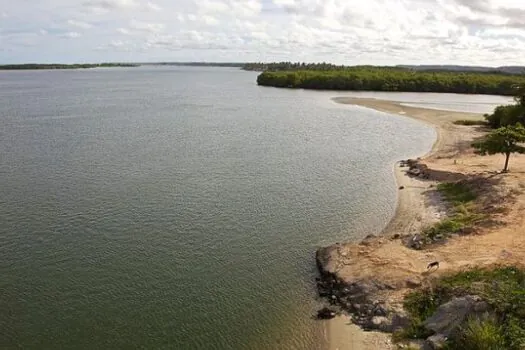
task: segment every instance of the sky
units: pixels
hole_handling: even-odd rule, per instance
[[[0,63],[37,63],[200,61],[230,62],[281,61],[326,62],[351,65],[356,64],[458,64],[496,66],[501,65],[525,65],[525,0],[15,0],[0,0]]]

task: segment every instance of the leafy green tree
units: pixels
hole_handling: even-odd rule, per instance
[[[494,129],[509,125],[513,125],[519,122],[521,123],[525,122],[525,107],[519,104],[513,104],[511,105],[504,105],[496,107],[492,114],[486,114],[485,118],[490,127]]]
[[[485,155],[491,155],[501,153],[506,156],[503,172],[507,172],[508,170],[509,158],[512,153],[518,153],[522,154],[525,153],[525,147],[519,144],[525,142],[525,128],[519,122],[515,125],[505,126],[492,131],[481,140],[473,143],[472,146],[476,149],[478,154]]]
[[[514,86],[516,90],[515,101],[516,101],[518,105],[525,108],[525,84],[519,84]]]

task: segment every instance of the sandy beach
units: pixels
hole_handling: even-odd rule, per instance
[[[482,157],[474,154],[470,148],[471,141],[484,133],[477,127],[455,126],[454,121],[461,119],[479,120],[483,118],[480,114],[446,111],[405,106],[395,102],[382,100],[341,97],[333,99],[337,103],[357,105],[396,115],[413,118],[428,124],[437,130],[437,138],[430,153],[422,157],[422,161],[432,169],[432,176],[430,180],[408,177],[405,173],[406,169],[395,165],[394,172],[398,186],[404,187],[399,193],[395,215],[376,241],[366,249],[354,243],[348,243],[339,249],[359,255],[359,260],[345,263],[339,275],[353,279],[375,276],[394,285],[404,285],[406,278],[416,278],[424,282],[424,272],[427,262],[437,260],[443,263],[439,273],[474,265],[499,263],[503,258],[508,262],[518,260],[519,256],[525,255],[525,240],[518,233],[523,224],[520,213],[505,216],[509,225],[504,228],[506,235],[513,232],[511,241],[501,239],[502,231],[496,230],[485,232],[483,237],[471,236],[454,237],[445,245],[419,251],[413,250],[404,246],[399,239],[388,239],[394,235],[402,235],[413,234],[447,216],[447,206],[438,198],[429,195],[428,189],[440,182],[458,180],[469,174],[484,174],[495,173],[501,169],[503,158],[498,156]],[[351,323],[349,316],[341,316],[327,322],[325,334],[331,350],[391,349],[395,348],[390,339],[390,333],[366,332]],[[502,181],[500,191],[517,189],[525,171],[525,156],[514,156],[511,165],[515,170]],[[406,291],[406,287],[401,287],[388,295],[389,301],[400,304]],[[523,205],[513,208],[522,212]],[[517,202],[521,204],[524,200],[519,196]]]

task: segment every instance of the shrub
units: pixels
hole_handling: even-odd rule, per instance
[[[405,297],[404,306],[411,319],[411,325],[394,336],[394,340],[421,338],[426,338],[430,334],[423,324],[424,320],[431,316],[439,306],[449,301],[453,298],[468,295],[479,295],[490,305],[493,315],[480,319],[471,319],[462,326],[458,334],[453,337],[447,345],[447,349],[460,350],[483,350],[502,349],[515,350],[522,349],[525,344],[525,270],[510,266],[491,268],[477,268],[443,276],[437,280],[433,281],[432,287],[410,293]]]
[[[456,125],[471,126],[477,126],[475,125],[487,126],[488,124],[488,122],[487,121],[479,120],[457,120],[452,123]]]
[[[450,348],[466,350],[497,350],[508,349],[505,339],[503,327],[496,321],[494,317],[488,317],[484,319],[480,319],[474,318],[469,320],[465,326],[460,329],[460,332]]]
[[[520,105],[504,105],[496,107],[492,114],[486,114],[485,118],[487,122],[490,127],[496,129],[504,126],[513,125],[519,122],[525,122],[525,108]]]

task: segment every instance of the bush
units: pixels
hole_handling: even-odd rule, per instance
[[[487,122],[490,127],[496,129],[504,126],[513,125],[519,122],[524,123],[525,121],[525,108],[520,105],[503,105],[496,108],[492,114],[486,114],[485,118]]]
[[[465,326],[461,330],[454,343],[448,348],[466,350],[497,350],[508,349],[504,334],[503,327],[496,321],[494,317],[489,317],[485,319],[470,319]]]
[[[473,126],[479,125],[483,126],[487,126],[488,124],[488,122],[487,121],[479,120],[457,120],[452,123],[456,125]]]
[[[439,306],[449,301],[453,298],[468,295],[477,295],[482,297],[490,306],[493,313],[489,318],[469,320],[462,328],[459,333],[450,340],[447,349],[468,350],[481,350],[504,349],[515,350],[522,349],[525,344],[525,271],[513,266],[491,268],[479,268],[443,276],[439,279],[434,281],[432,287],[410,293],[405,297],[404,306],[411,319],[411,325],[395,335],[394,340],[421,338],[429,336],[428,331],[423,325],[424,320],[431,316]]]

